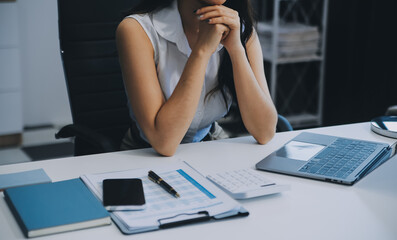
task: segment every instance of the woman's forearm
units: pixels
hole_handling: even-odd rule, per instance
[[[231,58],[232,65],[237,98],[242,119],[246,128],[255,139],[261,144],[267,143],[273,136],[275,131],[275,126],[277,122],[277,113],[269,93],[266,86],[262,86],[256,77],[246,56],[244,48],[242,46],[238,48],[234,48],[232,51],[228,51]]]
[[[194,117],[199,102],[205,76],[206,69],[211,55],[205,52],[197,51],[193,51],[189,58],[179,81],[171,96],[161,107],[155,119],[154,126],[149,134],[148,139],[154,148],[160,153],[164,155],[173,155],[188,129]]]

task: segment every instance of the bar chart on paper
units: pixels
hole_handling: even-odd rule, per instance
[[[158,185],[149,180],[146,176],[141,178],[143,183],[147,207],[145,211],[131,213],[136,217],[139,215],[149,216],[155,214],[163,213],[165,214],[175,212],[176,209],[182,211],[190,210],[195,208],[199,208],[203,206],[210,206],[222,203],[216,197],[205,188],[198,183],[185,172],[181,168],[175,171],[163,172],[159,173],[163,180],[170,184],[180,195],[178,199],[171,195]]]

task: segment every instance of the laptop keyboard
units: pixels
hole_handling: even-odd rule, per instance
[[[377,144],[347,139],[338,139],[321,152],[313,159],[312,159],[299,170],[301,172],[316,174],[330,177],[345,178],[355,170],[361,163],[367,159],[369,155],[373,153],[377,147]]]

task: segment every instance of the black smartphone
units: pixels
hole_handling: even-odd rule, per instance
[[[103,204],[107,210],[111,211],[124,210],[140,210],[145,208],[145,199],[143,187],[141,179],[104,179],[103,182]]]

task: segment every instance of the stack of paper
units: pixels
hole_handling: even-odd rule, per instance
[[[319,42],[320,36],[317,26],[312,26],[306,25],[299,23],[280,23],[278,30],[279,34],[278,38],[277,47],[278,55],[280,58],[285,57],[312,56],[316,54],[319,48]],[[257,30],[265,57],[267,56],[271,56],[272,50],[272,39],[275,29],[273,29],[273,25],[270,23],[259,22],[257,26]]]

